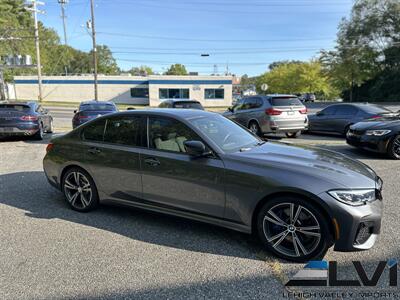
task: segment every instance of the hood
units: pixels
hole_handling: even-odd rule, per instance
[[[395,117],[391,118],[384,118],[377,120],[370,120],[357,123],[351,126],[351,129],[354,130],[361,131],[370,130],[389,129],[393,129],[393,127],[397,127],[400,128],[400,117]]]
[[[255,147],[247,151],[235,153],[231,155],[241,160],[245,159],[247,163],[253,163],[259,165],[263,165],[282,169],[286,169],[290,172],[296,172],[305,176],[312,176],[321,178],[348,188],[367,188],[375,185],[377,177],[374,171],[363,163],[336,152],[315,147],[300,145],[293,145],[276,142],[267,142],[261,146]]]

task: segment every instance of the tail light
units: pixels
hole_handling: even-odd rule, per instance
[[[268,115],[278,115],[282,114],[282,111],[276,109],[270,108],[268,109],[264,112]]]
[[[81,119],[87,119],[91,117],[87,116],[79,115],[78,118]]]
[[[307,108],[305,108],[298,111],[302,114],[307,114],[308,111]]]
[[[383,117],[380,115],[375,115],[370,117],[373,119],[378,119]]]
[[[26,116],[22,116],[20,119],[24,121],[37,121],[38,119],[38,117],[37,116],[25,115]]]
[[[49,143],[46,148],[46,153],[48,153],[54,148],[54,144],[53,143]]]

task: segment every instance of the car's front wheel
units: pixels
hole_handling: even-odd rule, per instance
[[[291,261],[302,262],[322,258],[330,246],[332,240],[327,221],[323,214],[313,205],[303,199],[292,196],[284,196],[275,198],[267,202],[258,213],[257,224],[257,230],[259,238],[268,250],[277,256]]]
[[[388,149],[388,153],[391,158],[396,159],[400,159],[400,135],[396,135],[390,143]]]
[[[256,135],[261,137],[262,135],[261,129],[260,128],[257,122],[253,121],[251,122],[250,122],[248,127],[251,132]]]
[[[87,172],[82,169],[78,168],[70,168],[64,175],[62,181],[62,190],[64,194],[67,201],[71,207],[73,209],[78,211],[85,212],[92,210],[98,206],[99,200],[97,189],[95,184],[92,178]]]

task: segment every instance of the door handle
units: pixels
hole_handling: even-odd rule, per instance
[[[158,159],[151,157],[152,158],[147,158],[144,160],[147,165],[152,166],[158,166],[160,165],[160,161]]]
[[[102,151],[101,150],[95,147],[91,147],[93,148],[88,149],[88,152],[92,154],[98,154]]]

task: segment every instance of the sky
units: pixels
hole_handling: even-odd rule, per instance
[[[215,65],[219,73],[229,72],[238,75],[247,74],[251,77],[266,72],[270,63],[281,60],[308,60],[316,57],[320,49],[334,49],[338,24],[342,18],[349,16],[353,0],[95,0],[95,19],[97,35],[97,44],[104,44],[109,46],[121,69],[128,70],[133,66],[147,65],[157,72],[164,72],[172,63],[183,63],[189,71],[204,74],[214,73]],[[70,0],[66,7],[67,37],[69,45],[81,50],[89,51],[92,45],[91,38],[85,28],[86,21],[90,19],[90,0]],[[54,28],[63,40],[63,31],[60,6],[57,0],[45,0],[43,8],[47,13],[38,17],[46,26]],[[209,53],[208,57],[200,56]]]

